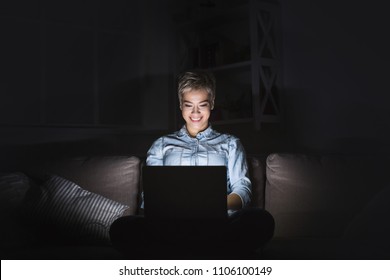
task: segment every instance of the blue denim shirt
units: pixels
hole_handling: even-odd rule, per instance
[[[227,167],[227,194],[233,193],[237,194],[241,198],[243,207],[249,204],[251,197],[251,183],[248,173],[248,168],[244,149],[239,139],[231,135],[218,133],[210,126],[202,132],[198,133],[196,137],[190,137],[185,126],[182,129],[174,133],[161,137],[154,142],[147,154],[146,165],[189,165],[193,166],[202,165],[223,165]],[[233,212],[229,210],[229,215]]]

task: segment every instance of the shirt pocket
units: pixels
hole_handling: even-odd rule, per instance
[[[227,164],[227,159],[226,154],[222,151],[208,151],[207,153],[208,161],[208,165],[211,166],[226,166]]]
[[[179,148],[175,147],[176,148],[172,148],[166,151],[163,158],[164,165],[170,166],[174,166],[187,165],[183,156],[185,154],[185,150],[183,148]]]

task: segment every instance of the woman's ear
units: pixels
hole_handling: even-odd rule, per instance
[[[210,105],[210,109],[213,110],[214,108],[214,100],[215,99],[211,100]]]

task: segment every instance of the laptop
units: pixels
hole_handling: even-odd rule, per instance
[[[152,219],[215,219],[222,220],[227,218],[227,171],[225,166],[144,166],[142,170],[142,181],[144,196],[144,210],[145,218]]]

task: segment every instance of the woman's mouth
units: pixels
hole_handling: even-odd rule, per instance
[[[190,117],[191,121],[195,122],[199,122],[201,119],[201,117],[197,118],[194,118]]]

